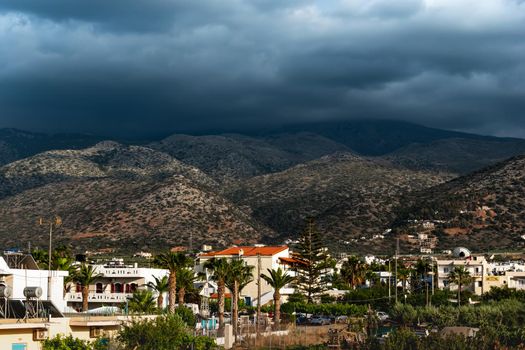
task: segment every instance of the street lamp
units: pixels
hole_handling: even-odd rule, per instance
[[[46,221],[41,216],[38,221],[39,226],[49,225],[49,240],[48,263],[48,286],[47,295],[49,300],[51,300],[51,271],[52,249],[52,239],[53,229],[58,227],[62,225],[62,220],[58,215]]]

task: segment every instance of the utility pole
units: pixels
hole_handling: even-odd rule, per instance
[[[398,263],[399,245],[399,238],[397,238],[396,241],[395,261],[395,277],[394,279],[395,283],[394,288],[395,286],[395,302],[397,305],[398,299],[397,281],[398,271]]]
[[[259,252],[257,255],[257,306],[257,310],[256,331],[256,335],[258,339],[260,336],[260,328],[259,324],[261,319],[261,256]]]
[[[428,272],[425,264],[425,273],[426,277],[425,279],[426,295],[426,305],[428,308],[429,304],[429,294],[428,277]]]
[[[53,228],[55,227],[56,228],[62,224],[62,219],[58,216],[56,216],[50,220],[49,221],[49,222],[45,222],[43,218],[39,218],[39,222],[38,220],[39,225],[45,225],[49,223],[49,235],[48,266],[48,279],[47,296],[48,300],[51,300],[52,280],[51,272],[52,250],[52,240]]]
[[[388,303],[390,304],[392,301],[392,279],[392,269],[390,265],[392,264],[392,263],[391,259],[388,259]]]

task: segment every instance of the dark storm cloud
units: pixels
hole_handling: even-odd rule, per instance
[[[500,135],[525,136],[523,113],[525,105],[525,6],[522,1],[502,0],[366,0],[315,1],[223,0],[182,1],[169,0],[126,1],[13,0],[0,2],[0,125],[34,129],[85,131],[110,134],[144,134],[175,130],[227,129],[281,123],[349,118],[383,118],[402,119],[433,126]]]

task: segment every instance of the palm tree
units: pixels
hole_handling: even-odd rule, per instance
[[[143,313],[145,314],[153,312],[155,308],[155,298],[153,294],[150,290],[145,289],[143,290],[138,290],[134,292],[132,296],[128,300],[128,306],[130,311],[137,313]]]
[[[223,330],[224,324],[224,320],[225,286],[225,281],[228,276],[229,272],[229,264],[227,258],[219,258],[213,257],[205,262],[203,267],[212,271],[211,279],[217,282],[218,304],[219,324],[219,328]]]
[[[177,273],[178,289],[178,306],[184,306],[185,295],[188,290],[193,288],[193,283],[200,278],[194,274],[193,269],[184,268],[186,269],[180,269]]]
[[[345,279],[352,289],[354,289],[359,285],[364,284],[366,277],[366,273],[368,269],[367,265],[361,260],[356,256],[350,256],[343,264],[341,270],[341,276]]]
[[[89,265],[84,263],[80,265],[77,273],[74,276],[74,282],[78,283],[81,287],[82,299],[82,311],[84,312],[88,311],[89,286],[98,278],[103,275],[96,273],[96,269],[91,265]]]
[[[398,278],[401,282],[402,280],[402,286],[403,294],[405,294],[406,290],[407,281],[410,279],[411,274],[411,270],[407,268],[403,268],[398,270]]]
[[[168,277],[169,293],[168,298],[169,310],[170,314],[175,312],[176,297],[177,277],[177,272],[190,266],[192,262],[191,258],[180,252],[175,253],[171,252],[168,252],[163,254],[158,255],[155,259],[155,263],[161,267],[169,270],[169,279]]]
[[[157,307],[161,310],[162,310],[164,301],[164,293],[169,292],[168,276],[163,276],[162,278],[158,278],[154,276],[153,277],[155,281],[156,282],[151,282],[151,281],[146,284],[146,286],[153,290],[158,294],[157,299]]]
[[[48,252],[42,249],[33,249],[31,252],[32,257],[40,268],[47,268],[49,259],[48,258]]]
[[[294,277],[290,276],[279,267],[277,270],[272,270],[268,269],[269,275],[262,274],[261,276],[274,290],[273,298],[274,302],[274,321],[275,325],[278,325],[280,321],[280,300],[281,296],[279,291],[288,284],[294,281]]]
[[[461,292],[462,286],[466,284],[470,284],[473,280],[471,276],[469,271],[463,266],[456,266],[449,274],[448,278],[449,282],[458,285],[458,306],[460,306],[461,302]]]
[[[371,270],[369,270],[365,272],[365,279],[370,282],[370,285],[371,287],[376,285],[380,280],[380,279],[379,275],[375,272]]]
[[[253,280],[253,272],[254,266],[250,266],[245,264],[243,260],[237,259],[239,260],[232,260],[228,266],[229,272],[226,279],[225,278],[225,283],[232,295],[232,323],[234,331],[235,337],[237,333],[238,309],[238,303],[240,295],[240,291],[249,283]]]
[[[428,274],[431,269],[431,267],[430,263],[428,259],[418,259],[416,263],[414,268],[416,276],[417,285],[421,287],[423,287],[427,284],[427,280]]]

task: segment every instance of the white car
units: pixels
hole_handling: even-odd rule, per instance
[[[386,313],[382,311],[378,311],[377,313],[376,311],[376,315],[380,321],[385,321],[391,317]]]

